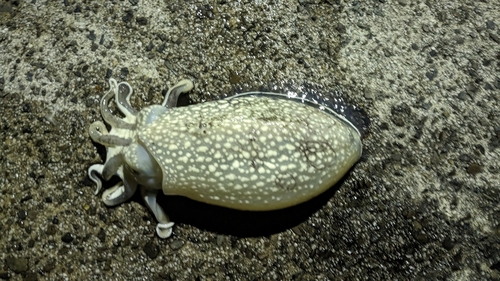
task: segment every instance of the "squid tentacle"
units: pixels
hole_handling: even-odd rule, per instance
[[[111,177],[117,173],[119,169],[123,164],[123,158],[122,154],[117,154],[106,160],[106,161],[101,175],[103,179],[107,181],[107,180],[111,179]]]
[[[179,82],[175,85],[169,89],[162,104],[162,106],[164,106],[168,108],[171,108],[176,107],[179,96],[183,93],[188,92],[194,87],[193,83],[189,80],[185,79]]]
[[[104,167],[104,165],[100,164],[93,164],[88,170],[88,175],[91,181],[93,181],[96,185],[97,186],[94,192],[94,195],[97,195],[100,191],[102,187],[102,181],[95,175],[97,174],[101,175],[103,171]]]
[[[126,82],[122,82],[117,85],[117,90],[115,93],[115,98],[118,109],[124,114],[127,120],[129,119],[133,122],[135,117],[138,113],[138,111],[133,108],[130,103],[130,96],[132,95],[133,91],[132,87]]]
[[[95,121],[97,122],[92,123],[89,129],[89,134],[92,140],[103,145],[108,147],[125,146],[130,144],[132,140],[113,135],[109,135],[109,134],[104,123],[99,121]]]
[[[106,123],[112,127],[132,130],[136,128],[135,122],[127,122],[123,119],[121,119],[113,115],[109,107],[110,100],[118,95],[118,85],[116,80],[110,77],[109,82],[110,86],[110,90],[105,94],[101,100],[100,104],[100,108],[101,114]]]

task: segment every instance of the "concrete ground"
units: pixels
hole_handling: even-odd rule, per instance
[[[369,1],[326,0],[270,1],[175,1],[129,0],[89,1],[85,0],[33,1],[1,0],[0,11],[0,280],[257,280],[500,280],[500,5],[498,1],[373,0]],[[173,236],[163,241],[154,235],[155,220],[138,197],[115,208],[105,207],[85,173],[91,164],[102,163],[103,148],[91,142],[87,131],[92,122],[101,119],[97,104],[107,90],[109,77],[128,82],[134,87],[133,105],[138,108],[161,101],[163,92],[182,78],[194,80],[196,87],[185,103],[196,103],[220,98],[234,91],[287,84],[310,85],[324,89],[325,94],[339,92],[365,110],[372,124],[364,140],[364,156],[343,182],[320,197],[294,208],[268,213],[247,213],[209,206],[178,197],[161,197],[162,203],[176,223]]]

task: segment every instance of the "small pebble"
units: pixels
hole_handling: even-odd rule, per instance
[[[144,253],[150,258],[153,259],[157,257],[159,253],[159,249],[152,241],[148,241],[143,248]]]
[[[28,259],[23,257],[17,258],[10,257],[5,259],[5,262],[8,268],[16,273],[20,273],[24,272],[28,270]]]
[[[106,234],[103,228],[102,227],[97,235],[97,238],[103,243],[105,242],[106,238]]]
[[[483,168],[482,166],[474,163],[471,163],[467,169],[467,173],[472,174],[470,175],[475,175],[482,172]]]
[[[169,245],[171,249],[175,251],[176,250],[181,249],[179,248],[183,247],[184,243],[182,240],[176,239],[177,240],[173,240],[170,244],[171,245]]]
[[[69,233],[64,234],[61,238],[62,241],[66,243],[71,243],[74,239],[73,235],[72,234],[68,232]]]
[[[17,216],[19,219],[24,220],[27,216],[28,214],[26,210],[20,210],[19,212],[18,210]]]

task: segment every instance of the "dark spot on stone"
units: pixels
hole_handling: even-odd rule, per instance
[[[77,42],[75,41],[77,40],[73,40],[71,41],[64,46],[68,49],[72,47],[78,46]]]
[[[437,75],[438,74],[438,70],[434,69],[433,70],[427,71],[426,74],[425,74],[428,79],[432,81]]]
[[[33,79],[33,75],[35,75],[31,72],[27,72],[29,73],[26,73],[26,77],[27,81],[30,81],[30,83]]]
[[[422,26],[422,30],[426,33],[432,32],[431,31],[431,27],[427,24],[423,24]]]
[[[389,57],[393,56],[393,52],[389,49],[388,48],[384,48],[383,50],[384,54],[385,57]]]
[[[494,30],[496,27],[495,23],[493,21],[489,20],[486,22],[486,25],[487,29]]]
[[[384,122],[380,124],[380,129],[383,130],[389,130],[389,124],[386,122]]]
[[[35,52],[35,50],[34,49],[30,49],[26,54],[26,57],[32,57]]]
[[[95,41],[96,37],[95,32],[94,30],[91,30],[88,36],[86,37],[92,41]]]
[[[63,247],[56,253],[60,256],[66,256],[64,255],[68,254],[69,251],[69,247]]]
[[[463,154],[459,155],[458,159],[463,162],[467,162],[471,160],[471,157],[467,154]]]
[[[492,269],[500,272],[500,261],[497,261],[499,262],[493,263],[490,267],[490,269]]]
[[[45,200],[46,203],[52,203],[53,201],[51,197],[46,197]]]
[[[77,5],[74,11],[74,13],[81,13],[81,6],[79,5]]]
[[[465,40],[464,37],[460,36],[457,36],[454,38],[456,43],[459,45],[460,45],[464,44]]]
[[[472,174],[470,175],[475,175],[482,172],[483,168],[482,166],[478,164],[472,163],[472,165],[471,163],[467,169],[467,173]]]
[[[71,102],[75,104],[77,104],[78,100],[78,98],[76,97],[74,97],[70,99]]]
[[[460,264],[458,262],[454,262],[451,267],[451,268],[453,271],[457,271],[460,270]]]
[[[419,243],[424,244],[428,243],[429,239],[428,239],[427,235],[421,232],[418,232],[413,234],[414,237]]]
[[[488,67],[486,66],[490,66],[493,61],[492,59],[485,59],[482,61],[482,65]]]
[[[412,49],[416,51],[420,49],[419,48],[418,44],[414,43],[412,43],[411,46]]]
[[[462,100],[466,100],[468,95],[467,94],[465,91],[461,91],[457,96],[458,99]]]
[[[148,22],[146,17],[138,17],[137,19],[136,17],[136,22],[140,25],[145,26],[143,25],[147,25],[147,21]]]
[[[433,57],[437,56],[437,52],[435,50],[431,50],[429,53],[430,56]]]
[[[99,219],[103,222],[106,222],[107,220],[106,214],[103,212],[99,212],[98,217],[99,215]]]
[[[214,10],[212,5],[207,4],[205,5],[199,6],[196,12],[197,17],[200,19],[213,19],[214,17]]]
[[[230,77],[229,82],[232,84],[238,84],[236,83],[240,82],[241,78],[240,76],[236,74],[232,74]]]
[[[20,273],[25,272],[28,270],[28,262],[27,258],[22,257],[20,258],[7,257],[5,261],[8,268],[16,273]]]
[[[103,228],[102,227],[97,235],[97,238],[103,243],[105,242],[106,238],[106,234]]]
[[[31,104],[27,103],[25,103],[22,108],[23,112],[28,113],[32,112],[31,111]]]
[[[93,186],[94,183],[93,182],[88,176],[89,175],[86,175],[82,178],[81,183],[82,185],[87,186]]]
[[[127,10],[129,11],[126,11],[124,16],[122,16],[122,21],[126,23],[131,21],[133,17],[133,11],[131,10]]]
[[[476,151],[474,152],[478,152],[482,154],[483,155],[485,155],[486,150],[485,149],[483,146],[478,144],[478,145],[475,146]]]
[[[62,241],[66,243],[71,243],[74,239],[73,235],[72,234],[68,232],[69,233],[65,233],[61,238],[61,242]]]
[[[484,89],[488,91],[493,91],[494,89],[493,90],[493,85],[489,84],[491,83],[485,82],[484,85]]]
[[[23,247],[21,243],[16,242],[12,242],[12,248],[18,251],[22,251],[23,249]]]
[[[176,239],[172,241],[169,245],[171,249],[175,251],[176,250],[178,250],[183,247],[184,243],[182,240]]]
[[[499,44],[500,44],[500,37],[497,35],[493,33],[491,33],[489,34],[491,39],[495,42]]]
[[[346,29],[345,25],[344,25],[340,23],[338,24],[337,24],[335,28],[337,32],[342,33],[340,34],[346,33]]]
[[[47,228],[46,234],[49,235],[55,235],[55,234],[57,230],[58,229],[54,226],[56,225],[50,224]]]
[[[139,0],[129,0],[130,4],[135,6],[136,5],[139,3]]]
[[[54,268],[55,269],[56,264],[55,261],[49,261],[44,267],[43,265],[42,271],[47,273],[51,272]]]
[[[500,89],[500,78],[497,78],[493,83],[493,85],[496,87],[494,88]]]
[[[159,253],[159,249],[152,241],[148,241],[143,248],[144,253],[150,258],[153,259],[157,257]]]
[[[58,224],[59,222],[57,215],[56,217],[55,215],[52,219],[52,223],[54,224]]]
[[[46,68],[46,64],[39,62],[31,62],[30,65],[37,68],[41,69],[45,69]]]
[[[122,68],[120,74],[120,78],[123,80],[125,80],[127,76],[129,73],[129,71],[127,67],[123,67],[125,68]]]
[[[391,119],[395,125],[400,126],[404,126],[405,124],[405,120],[410,116],[411,112],[411,108],[405,103],[401,103],[401,104],[393,106],[391,109]]]
[[[17,216],[20,220],[24,220],[27,216],[28,214],[26,210],[20,210],[19,212],[18,210]]]
[[[442,244],[443,248],[447,249],[445,250],[450,250],[454,247],[454,243],[451,239],[450,237],[446,237],[443,242]]]
[[[165,47],[165,44],[162,44],[158,46],[157,51],[158,52],[160,53],[164,51]]]
[[[30,194],[25,197],[21,199],[21,203],[31,200],[33,198]]]
[[[149,52],[154,48],[154,44],[151,42],[146,46],[145,50]]]
[[[95,216],[97,213],[97,209],[96,207],[92,207],[88,210],[88,214],[91,216]]]
[[[106,71],[105,78],[108,79],[112,77],[113,72],[112,70],[108,68]]]

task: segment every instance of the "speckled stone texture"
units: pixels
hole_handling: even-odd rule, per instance
[[[351,1],[340,0],[256,1],[156,1],[138,0],[89,1],[85,0],[33,1],[4,0],[0,2],[0,279],[21,280],[394,280],[500,280],[500,6],[498,1],[405,0]],[[195,103],[219,98],[232,91],[286,83],[311,83],[329,91],[341,91],[365,110],[373,124],[364,141],[364,156],[340,185],[307,204],[278,212],[259,214],[216,208],[176,197],[161,197],[162,202],[176,224],[172,238],[162,240],[154,236],[155,219],[138,198],[114,208],[105,207],[85,173],[91,164],[102,163],[103,148],[90,142],[88,126],[100,117],[97,103],[106,90],[108,77],[129,82],[137,93],[131,101],[136,108],[159,102],[167,88],[183,78],[192,79],[196,85],[187,102]]]

